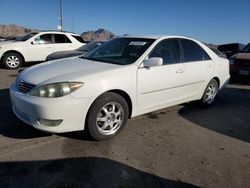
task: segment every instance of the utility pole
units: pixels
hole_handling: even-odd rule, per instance
[[[60,2],[60,14],[59,21],[60,19],[60,24],[57,28],[58,30],[63,31],[63,0],[59,0]]]

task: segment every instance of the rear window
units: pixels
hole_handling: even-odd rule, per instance
[[[181,43],[184,54],[184,61],[187,62],[200,61],[209,60],[211,59],[208,55],[198,44],[193,41],[185,39],[181,39]]]
[[[242,51],[245,53],[250,53],[250,42],[249,44],[245,46],[245,47]]]
[[[73,37],[78,41],[82,43],[86,43],[85,42],[81,36],[71,35]]]
[[[54,37],[55,43],[71,43],[70,39],[65,35],[63,34],[55,34]]]
[[[221,53],[218,49],[214,48],[210,48],[215,54],[220,55]]]
[[[218,50],[222,51],[223,52],[231,51],[238,52],[240,50],[242,50],[244,45],[236,43],[231,43],[233,44],[226,44],[218,46]]]

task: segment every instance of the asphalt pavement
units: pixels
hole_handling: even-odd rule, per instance
[[[180,105],[149,114],[130,120],[122,132],[112,140],[98,142],[93,140],[84,132],[77,132],[62,134],[49,134],[36,130],[17,119],[12,112],[9,98],[8,89],[20,70],[8,70],[0,69],[0,187],[103,187],[212,187],[243,188],[250,187],[250,85],[244,84],[231,84],[221,92],[215,104],[209,108],[203,108],[194,102]]]

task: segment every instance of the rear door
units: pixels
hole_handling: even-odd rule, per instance
[[[185,71],[184,76],[185,74],[185,79],[187,83],[186,88],[186,98],[192,97],[202,92],[203,92],[204,88],[206,85],[209,79],[210,79],[215,67],[214,63],[209,56],[201,46],[194,41],[187,39],[180,39],[181,48],[182,54],[182,60]]]
[[[51,52],[51,53],[54,52],[61,51],[74,50],[74,48],[72,44],[72,41],[64,34],[53,34],[52,38],[53,40],[53,46]]]

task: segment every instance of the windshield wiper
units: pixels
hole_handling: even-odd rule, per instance
[[[102,61],[100,60],[95,58],[85,57],[84,55],[79,57],[80,58],[94,61]]]
[[[99,59],[95,58],[85,57],[84,55],[79,57],[79,58],[85,59],[95,61],[97,61],[103,63],[107,63],[119,65],[125,65],[122,63],[111,61],[110,61],[103,59]]]

